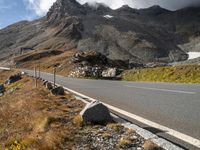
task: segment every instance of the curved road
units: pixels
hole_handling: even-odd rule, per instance
[[[118,81],[98,80],[75,79],[57,76],[56,83],[57,83],[73,90],[81,93],[93,98],[101,100],[101,101],[126,111],[142,117],[185,134],[197,139],[200,139],[200,85],[188,84],[159,83],[135,82]],[[53,81],[53,75],[46,73],[41,73],[41,77],[46,80]],[[29,73],[33,75],[33,71],[25,71]]]

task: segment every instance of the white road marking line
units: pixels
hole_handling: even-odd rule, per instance
[[[123,115],[127,116],[140,122],[150,126],[156,128],[165,132],[170,135],[179,139],[185,142],[195,146],[199,148],[200,148],[200,140],[192,137],[188,135],[181,133],[177,131],[164,126],[157,123],[151,121],[144,118],[128,112],[118,108],[105,103],[102,103],[105,105],[110,109],[115,111]],[[64,89],[75,94],[87,99],[91,100],[92,101],[96,101],[96,99],[92,98],[80,93],[66,87],[64,87]],[[63,86],[58,84],[57,84],[59,86]]]
[[[126,85],[124,86],[128,87],[132,88],[130,87],[135,88],[149,90],[161,91],[168,92],[178,93],[189,94],[197,94],[194,92],[185,91],[175,90],[164,89],[152,88],[138,86],[134,86]]]

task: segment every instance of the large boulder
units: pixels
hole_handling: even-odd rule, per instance
[[[13,75],[8,78],[6,82],[6,84],[11,84],[15,82],[16,82],[21,79],[21,74],[16,74],[18,75]]]
[[[52,94],[57,96],[58,95],[64,95],[65,91],[64,93],[64,88],[62,87],[57,87],[51,90],[51,92]]]
[[[87,123],[96,124],[106,124],[113,121],[108,108],[104,105],[98,101],[95,101],[87,105],[86,106],[81,112],[80,115],[82,116],[84,123],[89,124]]]

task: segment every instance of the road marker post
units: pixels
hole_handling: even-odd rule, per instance
[[[37,71],[35,66],[34,71],[35,82],[35,86],[37,89]]]
[[[40,65],[39,63],[38,74],[38,75],[39,80],[41,76],[40,69]]]
[[[56,68],[54,68],[53,73],[54,78],[53,81],[54,89],[56,86]]]

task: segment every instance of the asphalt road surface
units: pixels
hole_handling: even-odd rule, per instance
[[[59,84],[88,96],[94,98],[111,105],[134,114],[140,116],[157,123],[170,128],[197,139],[200,139],[200,85],[190,84],[184,84],[162,83],[138,82],[115,81],[101,80],[73,79],[60,76],[57,76],[56,81]],[[41,73],[41,77],[49,81],[53,81],[53,75],[45,73]],[[27,72],[33,75],[33,71],[25,71]]]

